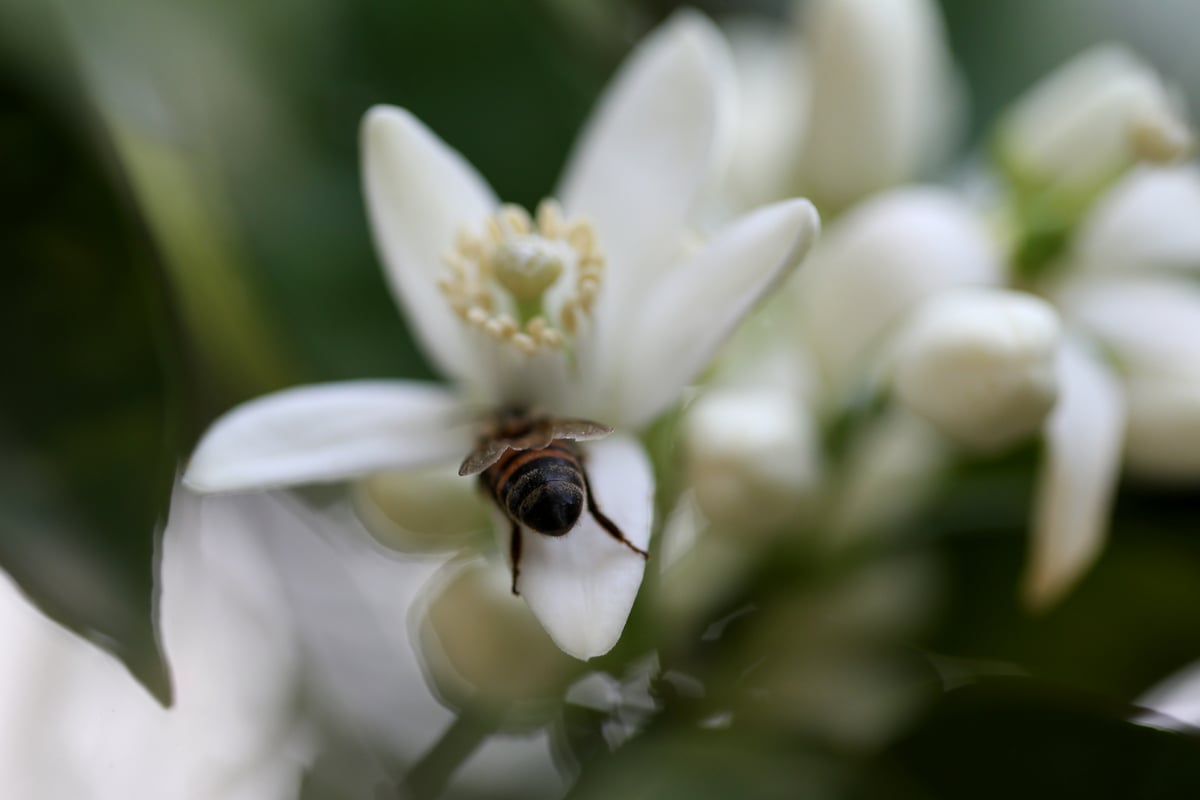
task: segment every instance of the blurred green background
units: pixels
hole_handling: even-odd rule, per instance
[[[207,421],[239,400],[295,383],[369,376],[431,377],[393,307],[370,244],[359,187],[357,125],[374,102],[405,105],[468,158],[506,199],[531,206],[549,192],[577,130],[610,73],[635,40],[675,8],[672,2],[590,0],[191,2],[116,0],[104,4],[8,0],[0,12],[0,141],[4,155],[0,325],[4,371],[0,413],[0,563],[48,614],[113,650],[162,698],[168,694],[151,631],[155,529],[163,517],[174,471]],[[1010,796],[1174,797],[1196,788],[1200,754],[1195,742],[1123,723],[1128,703],[1156,681],[1200,656],[1200,493],[1123,485],[1108,551],[1074,594],[1046,616],[1031,617],[1015,603],[1035,453],[1029,449],[1000,462],[966,466],[896,548],[937,555],[945,583],[936,621],[912,645],[914,681],[931,681],[931,654],[999,677],[935,701],[898,742],[871,763],[800,760],[791,729],[696,733],[691,723],[706,711],[680,699],[636,740],[584,775],[579,795],[666,796],[668,789],[717,798],[761,786],[761,796],[790,796],[807,781],[863,796]],[[944,0],[948,35],[970,89],[972,147],[1000,108],[1050,68],[1091,42],[1123,39],[1177,82],[1200,109],[1200,6],[1190,0],[1131,2]],[[718,19],[737,13],[781,16],[785,3],[699,3]],[[767,602],[784,590],[764,580],[735,602]],[[683,780],[681,753],[719,753]]]

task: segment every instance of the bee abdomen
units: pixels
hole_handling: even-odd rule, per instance
[[[541,450],[508,451],[484,475],[497,500],[510,517],[540,533],[553,536],[563,535],[572,528],[582,512],[586,498],[581,468],[574,452],[570,447],[556,441]]]

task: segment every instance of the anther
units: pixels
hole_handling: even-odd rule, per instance
[[[530,355],[536,352],[538,348],[537,342],[532,337],[525,333],[516,333],[511,337],[511,341],[523,352]]]

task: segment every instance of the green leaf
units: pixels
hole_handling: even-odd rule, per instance
[[[1124,718],[1134,710],[1093,695],[1074,693],[1025,679],[996,679],[950,691],[887,756],[894,780],[903,779],[924,790],[919,796],[931,798],[1054,798],[1077,797],[1134,799],[1200,797],[1200,739],[1134,724]]]
[[[170,683],[154,631],[154,558],[171,484],[175,456],[168,418],[169,382],[158,345],[165,339],[152,256],[123,204],[118,184],[102,169],[106,155],[68,68],[49,25],[27,32],[56,55],[56,71],[24,72],[0,71],[0,148],[16,157],[6,166],[3,192],[5,269],[0,297],[0,338],[5,377],[0,399],[0,563],[37,607],[56,621],[112,651],[155,697],[169,703]]]

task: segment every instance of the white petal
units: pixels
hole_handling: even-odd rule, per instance
[[[644,559],[608,534],[586,510],[578,525],[563,537],[553,538],[524,529],[518,588],[534,613],[556,644],[566,653],[583,660],[607,653],[619,639],[641,583],[646,563]],[[588,445],[585,465],[598,508],[639,548],[648,548],[653,514],[654,475],[646,453],[636,440],[618,435]],[[507,544],[507,531],[501,538]]]
[[[705,250],[660,280],[637,306],[638,312],[626,330],[616,332],[624,336],[625,348],[617,347],[613,356],[621,360],[613,369],[620,395],[614,400],[613,423],[635,428],[647,423],[678,398],[683,387],[708,364],[716,350],[753,306],[804,258],[819,232],[820,222],[814,207],[806,200],[790,200],[752,212],[723,229]]]
[[[1125,413],[1119,386],[1107,369],[1088,350],[1067,341],[1060,351],[1060,399],[1046,426],[1044,455],[1036,492],[1031,548],[1023,586],[1024,601],[1033,609],[1043,609],[1057,602],[1089,568],[1101,551],[1107,534],[1108,518],[1119,472]]]
[[[1155,268],[1200,270],[1200,170],[1193,164],[1176,167],[1144,167],[1131,171],[1099,200],[1078,233],[1076,255],[1082,268],[1091,271],[1133,271]]]
[[[1200,288],[1185,278],[1156,277],[1118,277],[1076,283],[1062,292],[1060,302],[1066,316],[1075,321],[1114,352],[1126,373],[1140,375],[1185,374],[1194,372],[1200,362]]]
[[[936,2],[929,0],[815,0],[806,4],[804,22],[811,67],[812,95],[809,132],[802,159],[802,188],[821,204],[839,208],[880,189],[912,179],[945,153],[961,115],[962,98],[954,75]]]
[[[611,266],[604,290],[604,303],[619,304],[674,257],[686,221],[704,185],[717,177],[714,172],[732,142],[732,89],[734,82],[731,58],[719,33],[710,22],[696,13],[680,13],[651,35],[633,53],[614,80],[586,128],[569,162],[558,193],[569,216],[583,215],[594,222],[599,245]]]
[[[1200,662],[1193,662],[1154,686],[1136,700],[1136,704],[1148,708],[1151,712],[1134,720],[1140,723],[1170,730],[1178,730],[1193,734],[1200,728]]]
[[[469,382],[479,373],[472,351],[465,340],[465,330],[436,285],[444,267],[443,256],[452,249],[457,233],[464,227],[478,228],[498,204],[491,190],[470,164],[404,109],[377,105],[368,112],[362,124],[363,180],[373,236],[393,292],[425,353],[449,376]]]
[[[803,313],[802,320],[821,370],[839,392],[862,376],[863,360],[885,331],[919,300],[949,287],[1000,284],[1003,272],[998,248],[974,211],[957,195],[934,187],[910,187],[881,194],[853,209],[828,229],[794,284]]]
[[[193,490],[207,492],[250,490],[340,480],[383,469],[424,465],[463,457],[472,447],[469,412],[453,393],[433,384],[401,381],[356,381],[288,389],[247,402],[218,419],[199,442],[184,477],[184,483]]]
[[[728,37],[736,67],[740,104],[740,119],[734,153],[720,193],[733,210],[740,212],[792,194],[808,121],[809,84],[807,67],[796,31],[782,28],[774,21],[748,15],[744,18],[724,21],[722,26]]]

